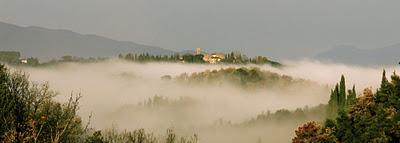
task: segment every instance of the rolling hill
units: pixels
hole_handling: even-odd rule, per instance
[[[366,65],[391,65],[398,64],[400,60],[400,44],[397,44],[389,46],[383,48],[369,49],[362,49],[351,46],[342,46],[331,49],[322,53],[318,54],[315,58],[320,60],[327,61],[343,63],[347,64]]]
[[[157,55],[172,54],[176,52],[157,47],[144,45],[126,41],[119,41],[95,35],[87,35],[81,34],[67,30],[57,30],[38,27],[24,27],[6,23],[0,21],[0,51],[19,51],[25,57],[36,57],[42,60],[47,60],[60,57],[60,56],[69,55],[81,57],[104,57],[115,56],[121,53],[147,53]]]

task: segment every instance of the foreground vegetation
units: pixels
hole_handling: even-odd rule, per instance
[[[101,131],[96,131],[89,127],[89,123],[84,124],[81,118],[77,114],[80,95],[71,95],[69,99],[66,103],[60,103],[53,100],[57,93],[52,91],[47,84],[37,84],[29,82],[28,76],[20,72],[11,72],[6,69],[4,65],[0,65],[0,134],[0,142],[50,142],[54,143],[63,142],[69,143],[82,142],[98,143],[107,142],[121,142],[144,143],[158,143],[162,142],[169,143],[196,143],[198,139],[197,135],[187,138],[177,137],[173,130],[168,130],[165,137],[161,137],[156,136],[151,133],[146,133],[144,129],[139,129],[131,132],[127,131],[121,133],[112,129]]]
[[[345,89],[344,79],[343,77],[340,85],[336,87],[332,93],[328,111],[331,115],[329,119],[322,125],[317,122],[309,122],[300,127],[296,131],[296,137],[292,139],[294,143],[313,142],[332,142],[357,143],[374,142],[378,143],[389,142],[400,142],[400,77],[394,73],[391,77],[391,81],[388,80],[384,71],[380,87],[374,94],[371,89],[365,89],[362,96],[355,98],[355,93],[353,89],[349,91],[347,95],[343,90]]]

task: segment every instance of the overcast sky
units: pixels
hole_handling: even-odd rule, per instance
[[[362,48],[377,48],[400,43],[400,0],[0,0],[0,21],[26,26],[38,26],[56,29],[66,29],[85,34],[95,34],[119,40],[125,40],[155,46],[178,51],[199,47],[211,51],[240,51],[252,55],[271,55],[278,58],[305,56],[331,48],[337,45],[352,45]]]

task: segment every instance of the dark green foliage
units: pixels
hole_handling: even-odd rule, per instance
[[[204,55],[202,54],[195,55],[191,54],[179,55],[180,54],[168,55],[151,55],[147,53],[138,54],[134,54],[130,53],[125,55],[120,54],[118,57],[125,60],[139,62],[143,63],[146,62],[173,62],[194,63],[206,63],[203,59]],[[247,58],[245,55],[232,53],[226,54],[225,53],[225,58],[221,60],[221,63],[226,64],[257,64],[261,65],[266,64],[277,67],[279,67],[283,65],[275,61],[270,60],[267,58],[262,56],[258,56],[254,58]]]
[[[199,55],[195,55],[187,54],[188,55],[183,55],[182,57],[182,61],[186,63],[205,63],[205,61],[203,59],[204,55],[200,54]]]
[[[331,91],[330,99],[328,103],[328,107],[327,111],[328,115],[328,118],[333,119],[337,117],[339,112],[346,110],[348,107],[355,103],[356,97],[355,85],[351,90],[347,90],[348,94],[346,94],[346,88],[345,77],[342,75],[341,77],[340,84],[336,84],[336,85],[333,91]]]
[[[59,59],[53,59],[47,62],[37,64],[33,66],[47,66],[56,65],[64,63],[92,63],[104,61],[109,59],[110,58],[98,57],[96,58],[92,57],[86,58],[70,56],[63,56]],[[32,65],[31,63],[30,65]]]
[[[334,126],[337,131],[335,131],[335,135],[337,138],[346,140],[351,141],[353,140],[353,135],[352,130],[353,132],[353,127],[352,127],[350,119],[347,114],[343,111],[340,111],[338,117],[336,119],[336,123],[338,123]],[[333,123],[335,123],[334,121]],[[331,124],[330,126],[332,126]]]
[[[31,57],[27,59],[27,63],[25,64],[32,66],[38,66],[40,63],[38,59],[36,58]]]
[[[393,141],[392,137],[388,136],[388,133],[396,130],[392,130],[391,126],[395,127],[398,126],[389,119],[390,115],[388,111],[381,106],[375,103],[374,96],[370,90],[366,90],[363,97],[362,97],[351,107],[347,113],[341,113],[340,116],[336,119],[337,125],[337,132],[335,133],[338,139],[343,142],[357,142],[361,143],[366,142],[386,142]]]
[[[20,54],[19,52],[11,51],[0,51],[0,62],[4,62],[10,64],[16,64],[20,63]]]
[[[255,125],[265,123],[275,123],[273,124],[280,123],[287,123],[292,122],[296,124],[311,120],[316,120],[321,121],[325,119],[326,117],[325,113],[326,109],[326,105],[321,104],[315,107],[309,108],[310,107],[300,108],[295,109],[297,110],[292,111],[285,109],[281,109],[276,111],[275,113],[267,112],[257,115],[257,117],[246,122],[242,123],[242,125]]]
[[[249,58],[245,55],[238,53],[230,52],[232,53],[226,54],[225,55],[225,59],[222,60],[222,63],[231,64],[256,64],[263,65],[265,64],[277,67],[282,66],[280,63],[276,62],[271,60],[266,57],[261,56],[257,56],[253,58]]]
[[[180,137],[179,141],[177,136],[172,129],[168,129],[165,137],[157,137],[152,134],[154,133],[148,133],[143,129],[139,129],[132,131],[134,132],[125,131],[121,133],[116,131],[115,129],[109,129],[101,132],[99,131],[96,132],[85,141],[89,143],[91,142],[89,141],[95,141],[93,143],[98,140],[101,143],[197,143],[199,139],[197,135],[195,134],[189,138]]]
[[[89,136],[86,140],[85,142],[88,143],[108,143],[104,138],[101,133],[101,131],[95,131],[92,136]]]
[[[328,114],[328,118],[333,118],[337,117],[337,114],[339,110],[339,94],[338,89],[339,91],[338,85],[336,85],[334,90],[331,90],[330,101],[329,99],[327,112]]]
[[[26,63],[23,63],[22,61],[20,52],[8,51],[0,51],[0,62],[1,62],[12,65],[25,65],[34,66],[39,65],[39,60],[36,58],[31,57],[23,60],[26,60]]]
[[[379,143],[390,142],[396,143],[400,142],[400,114],[399,110],[400,96],[400,77],[394,73],[391,77],[391,81],[387,81],[384,71],[382,78],[381,86],[375,94],[369,89],[364,90],[363,96],[359,97],[354,100],[355,92],[354,88],[349,91],[349,95],[347,101],[347,106],[344,110],[340,110],[338,116],[335,118],[327,120],[323,129],[332,129],[332,133],[339,142],[348,143],[356,143],[375,142]],[[313,137],[321,135],[321,130],[313,131]],[[295,137],[299,139],[303,137]]]
[[[346,107],[350,107],[352,105],[356,102],[356,97],[357,99],[356,94],[355,87],[353,84],[353,88],[350,90],[348,90],[348,93],[346,101]]]
[[[390,103],[389,99],[392,94],[393,96],[393,89],[394,87],[390,83],[386,77],[386,71],[383,71],[381,85],[379,90],[378,91],[376,96],[376,100],[377,102],[385,104],[385,106],[389,106],[390,104]]]
[[[125,55],[120,54],[118,57],[125,60],[139,62],[143,63],[144,62],[180,62],[184,60],[184,59],[188,61],[186,62],[191,62],[195,61],[194,58],[195,58],[194,55],[186,55],[182,56],[178,54],[170,55],[151,55],[147,53],[138,54],[134,54],[130,53]],[[196,60],[198,61],[200,57],[199,58],[198,56]]]
[[[155,96],[151,98],[150,98],[146,101],[142,103],[139,103],[138,107],[143,107],[148,109],[152,109],[169,108],[183,108],[197,104],[197,102],[193,99],[189,97],[181,97],[175,100],[169,99],[167,97],[159,96]]]
[[[166,143],[175,143],[176,139],[176,135],[174,134],[173,130],[169,129],[168,128],[167,133]]]
[[[19,73],[11,73],[1,65],[0,68],[0,90],[1,94],[0,101],[0,118],[1,116],[0,125],[1,123],[0,132],[0,140],[8,142],[77,142],[81,141],[81,135],[84,131],[81,125],[81,119],[76,114],[79,97],[75,98],[71,97],[67,103],[62,104],[52,101],[52,99],[55,95],[55,93],[49,89],[48,84],[41,85],[31,84],[28,80],[26,75]]]
[[[344,110],[346,103],[346,85],[344,76],[342,74],[339,86],[339,95],[338,100],[339,110]]]
[[[31,57],[23,60],[26,60],[26,64],[25,62],[22,62],[22,59],[12,63],[8,62],[5,63],[15,66],[29,66],[38,67],[51,66],[58,65],[64,63],[92,63],[104,61],[109,59],[110,58],[105,58],[99,57],[95,58],[91,57],[87,58],[78,57],[70,56],[62,56],[61,58],[57,59],[53,59],[47,62],[41,62],[36,58]]]
[[[275,73],[267,71],[262,71],[257,68],[225,68],[227,69],[213,70],[207,70],[203,72],[196,73],[192,73],[190,76],[185,73],[180,75],[174,78],[182,83],[203,83],[210,84],[215,83],[219,84],[223,82],[227,82],[234,85],[238,85],[241,87],[251,88],[262,87],[272,87],[287,88],[291,85],[317,85],[309,81],[299,79],[295,79],[289,76],[282,75]]]

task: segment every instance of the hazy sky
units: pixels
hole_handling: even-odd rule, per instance
[[[26,26],[39,26],[48,28],[67,29],[86,34],[96,34],[120,40],[124,40],[156,46],[177,51],[191,49],[196,47],[216,51],[240,51],[252,55],[271,55],[275,57],[285,57],[302,56],[328,49],[336,45],[352,45],[362,48],[377,48],[400,43],[400,0],[395,0],[0,0],[0,21]]]

